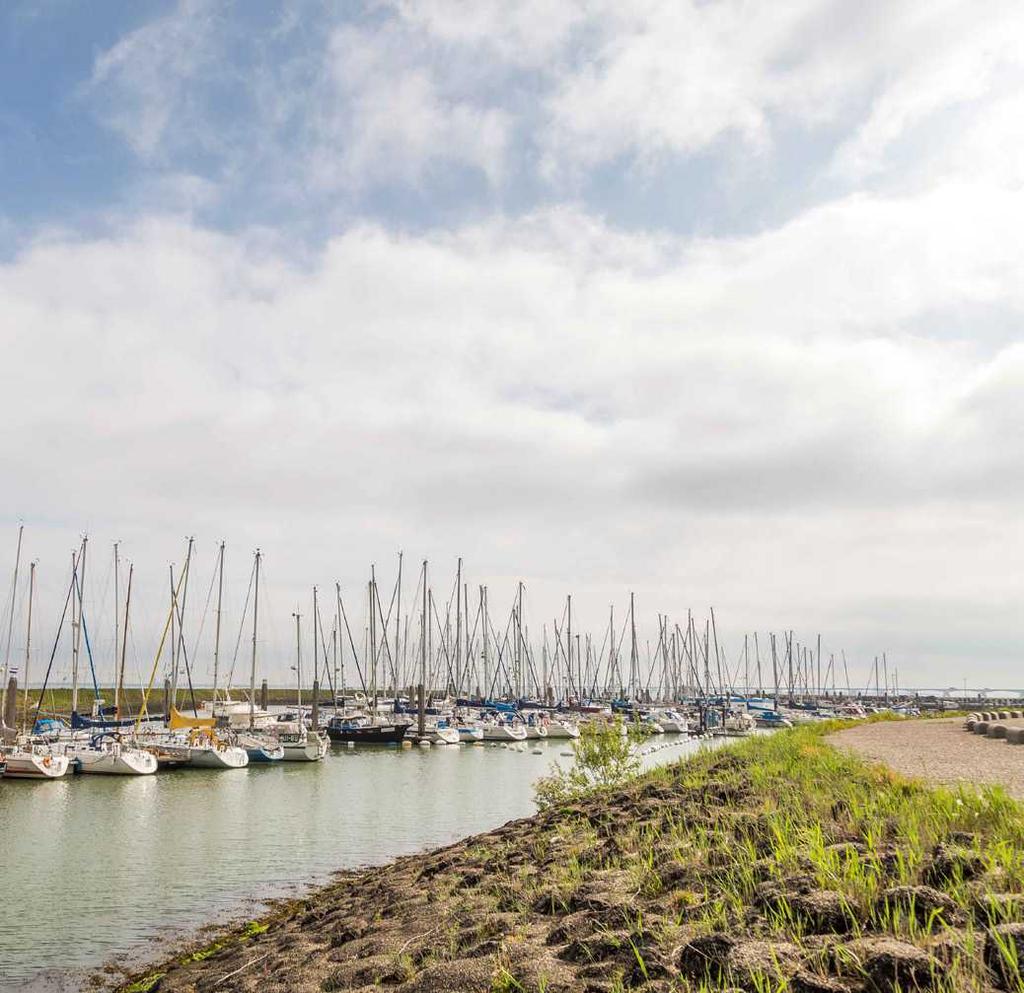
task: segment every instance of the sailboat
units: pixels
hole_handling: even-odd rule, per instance
[[[106,733],[96,736],[87,743],[68,745],[67,754],[79,774],[146,775],[156,773],[158,766],[157,758],[150,752],[142,748],[134,747],[131,742],[122,740],[119,735]]]
[[[297,701],[298,713],[296,721],[292,724],[281,724],[282,729],[287,728],[277,735],[284,752],[283,762],[318,762],[325,757],[329,749],[330,739],[318,729],[318,701],[314,693],[311,715],[311,728],[306,727],[302,709],[301,627],[301,615],[295,612],[297,660],[296,664],[297,682]]]
[[[132,719],[120,719],[120,701],[123,694],[124,657],[126,649],[133,568],[130,567],[120,665],[115,676],[115,699],[113,721],[104,721],[99,699],[94,704],[94,715],[99,714],[101,719],[92,722],[94,727],[107,728],[86,741],[74,736],[66,751],[75,773],[113,775],[152,775],[158,768],[157,758],[150,752],[140,747],[136,741],[118,731],[109,729],[125,728],[130,725]],[[118,546],[115,542],[115,631],[114,652],[116,666],[119,632],[117,617],[119,608],[118,577]],[[72,729],[83,727],[74,723],[78,713],[73,713]],[[85,607],[83,602],[80,606],[80,618]]]
[[[15,746],[3,754],[4,765],[3,778],[10,779],[53,779],[65,776],[71,766],[66,755],[57,753],[44,746],[26,745],[28,746]]]

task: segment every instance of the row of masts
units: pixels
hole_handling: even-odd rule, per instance
[[[354,632],[340,582],[327,598],[313,586],[311,612],[304,619],[311,628],[313,651],[312,678],[337,698],[358,690],[374,705],[380,697],[397,695],[420,683],[433,692],[475,699],[533,699],[548,704],[618,699],[636,701],[699,699],[725,695],[760,695],[785,700],[853,693],[846,653],[823,655],[820,634],[811,645],[801,643],[792,632],[744,635],[741,653],[731,662],[721,641],[714,609],[699,619],[690,611],[677,620],[659,612],[655,639],[640,639],[635,593],[617,622],[614,604],[609,607],[607,624],[597,634],[579,629],[572,595],[566,596],[560,615],[531,628],[526,616],[526,585],[520,581],[506,610],[495,616],[488,585],[469,586],[459,557],[452,581],[439,596],[431,584],[427,561],[422,562],[414,595],[403,604],[403,555],[399,553],[396,580],[384,596],[373,565],[362,598],[363,625]],[[248,692],[251,708],[255,708],[259,655],[261,552],[255,551],[232,663],[225,679],[222,655],[225,543],[220,542],[206,607],[216,589],[212,654],[213,701],[232,690],[243,632],[248,626],[250,646]],[[195,659],[190,659],[185,635],[190,575],[194,568],[195,541],[189,537],[181,571],[169,566],[170,609],[157,656],[158,664],[169,634],[170,653],[166,664],[173,703],[196,709]],[[88,538],[72,554],[72,575],[46,675],[48,681],[70,606],[72,710],[78,710],[82,651],[87,653],[95,697],[101,696],[83,604]],[[122,605],[120,543],[114,542],[114,714],[120,719],[124,693],[134,566],[128,562],[126,589]],[[898,670],[891,679],[886,654],[874,660],[868,684],[880,694],[898,694]],[[9,671],[15,602],[22,552],[22,532],[20,528],[6,637],[4,685]],[[24,684],[28,689],[32,617],[37,562],[31,562]],[[303,611],[295,608],[296,648],[295,681],[301,693]]]

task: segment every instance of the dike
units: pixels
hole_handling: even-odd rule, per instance
[[[429,853],[406,857],[380,868],[348,874],[309,896],[204,945],[179,953],[120,986],[121,993],[232,993],[236,991],[447,993],[534,993],[740,990],[761,993],[901,993],[913,990],[960,991],[1024,990],[1024,808],[997,788],[936,789],[832,748],[824,736],[842,726],[834,722],[751,739],[650,772],[628,783]]]

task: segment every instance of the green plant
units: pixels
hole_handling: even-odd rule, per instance
[[[637,723],[625,725],[620,717],[610,721],[590,721],[581,726],[579,738],[573,740],[574,763],[566,769],[556,762],[550,774],[540,779],[535,786],[535,798],[539,808],[544,809],[574,801],[594,791],[620,786],[636,775],[640,769],[640,762],[635,746],[647,737],[647,730]]]

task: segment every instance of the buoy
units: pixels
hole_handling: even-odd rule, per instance
[[[420,747],[431,747],[431,742],[426,739],[421,739],[419,742]]]
[[[404,749],[412,749],[412,742],[408,740],[403,740],[401,743],[401,747]],[[350,745],[351,748],[351,742]]]
[[[543,750],[539,748],[534,748],[536,749],[533,749],[532,753],[536,755],[541,755],[543,754]]]
[[[354,741],[350,741],[348,742],[347,743],[347,747],[351,749],[355,748],[355,743]]]

